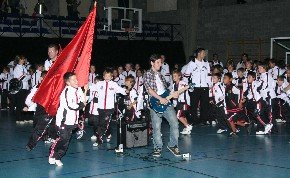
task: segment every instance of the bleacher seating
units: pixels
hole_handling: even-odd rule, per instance
[[[11,33],[15,33],[20,34],[29,34],[39,36],[43,36],[51,35],[57,37],[73,37],[86,18],[82,17],[77,20],[73,19],[63,16],[55,16],[55,15],[39,17],[35,16],[30,16],[24,13],[22,16],[9,14],[6,19],[0,19],[0,36]],[[145,39],[147,38],[161,40],[159,39],[170,40],[171,38],[171,30],[167,29],[172,28],[172,24],[155,24],[148,21],[143,21],[143,26],[142,33],[137,33],[133,35],[139,39]],[[116,32],[104,31],[103,28],[108,21],[107,19],[102,18],[97,20],[97,30],[96,35],[104,37],[119,37],[127,39],[131,35],[125,32]],[[121,26],[119,20],[113,20],[113,29],[119,29]],[[161,27],[165,25],[167,27]]]

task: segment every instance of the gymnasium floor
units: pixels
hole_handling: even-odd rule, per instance
[[[191,153],[191,160],[185,160],[175,157],[164,147],[161,158],[155,159],[151,156],[152,148],[152,143],[147,147],[125,150],[124,155],[116,155],[111,149],[116,146],[116,136],[113,136],[112,142],[103,144],[100,148],[93,148],[90,138],[92,134],[91,128],[87,127],[87,132],[81,140],[76,140],[74,134],[68,152],[62,160],[64,166],[60,168],[53,165],[48,165],[48,151],[49,145],[45,145],[44,142],[39,142],[38,146],[32,152],[27,152],[25,148],[32,126],[28,124],[22,125],[16,125],[12,114],[7,113],[7,111],[1,111],[0,116],[0,178],[8,178],[59,177],[102,177],[107,178],[114,177],[139,178],[148,177],[153,178],[160,177],[164,178],[179,177],[219,177],[223,178],[230,177],[244,177],[271,178],[290,177],[290,143],[289,128],[282,127],[278,125],[280,131],[279,135],[263,136],[248,135],[242,130],[238,138],[231,138],[226,135],[217,135],[215,127],[194,127],[191,135],[187,136],[180,136],[179,142],[182,153]],[[168,139],[168,124],[164,122],[162,129],[164,144]]]

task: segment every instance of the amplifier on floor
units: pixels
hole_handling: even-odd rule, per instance
[[[135,122],[133,123],[123,123],[122,126],[121,143],[123,143],[125,148],[129,148],[147,146],[148,144],[148,134],[147,125],[149,125],[145,122]],[[118,132],[118,136],[117,138],[118,146],[120,143],[120,137]],[[119,128],[118,129],[119,131]]]

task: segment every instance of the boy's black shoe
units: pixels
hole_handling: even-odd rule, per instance
[[[32,148],[28,145],[26,145],[26,150],[28,151],[32,151]]]
[[[181,156],[181,154],[177,146],[171,147],[167,146],[167,147],[169,150],[170,151],[176,156]]]

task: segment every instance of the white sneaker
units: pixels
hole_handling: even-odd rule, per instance
[[[236,129],[236,133],[239,133],[240,131],[240,129]]]
[[[59,160],[55,160],[55,165],[59,166],[63,166],[63,163]]]
[[[33,124],[33,120],[29,120],[29,122],[28,120],[29,124]]]
[[[46,144],[55,143],[55,140],[51,138],[48,138],[45,142]]]
[[[184,135],[188,135],[191,134],[191,130],[190,130],[187,128],[186,128],[181,132],[180,133]]]
[[[97,138],[94,134],[91,138],[91,140],[96,140]]]
[[[216,121],[212,121],[212,125],[216,125]]]
[[[256,135],[265,135],[265,132],[263,131],[260,131],[256,132]]]
[[[115,152],[118,153],[123,153],[123,144],[121,144],[118,146],[119,147],[115,149]]]
[[[278,118],[280,119],[276,119],[277,124],[278,123],[282,123],[282,119]]]
[[[93,144],[93,147],[97,147],[99,144],[97,142]]]
[[[267,124],[265,127],[265,134],[268,134],[272,128],[273,126],[273,124],[269,123],[271,124]]]
[[[55,164],[55,160],[56,162],[55,158],[53,158],[49,157],[49,161],[48,159],[49,164]]]
[[[216,132],[219,134],[220,134],[227,131],[226,129],[220,129]]]
[[[107,142],[110,142],[112,135],[110,134],[106,139]]]
[[[184,132],[187,130],[187,127],[186,127],[179,133]]]
[[[20,121],[16,121],[16,124],[20,124]]]
[[[19,124],[23,125],[24,123],[25,125],[25,121],[19,121]]]
[[[191,131],[193,127],[191,126],[193,125],[189,125],[188,124],[187,129]]]

